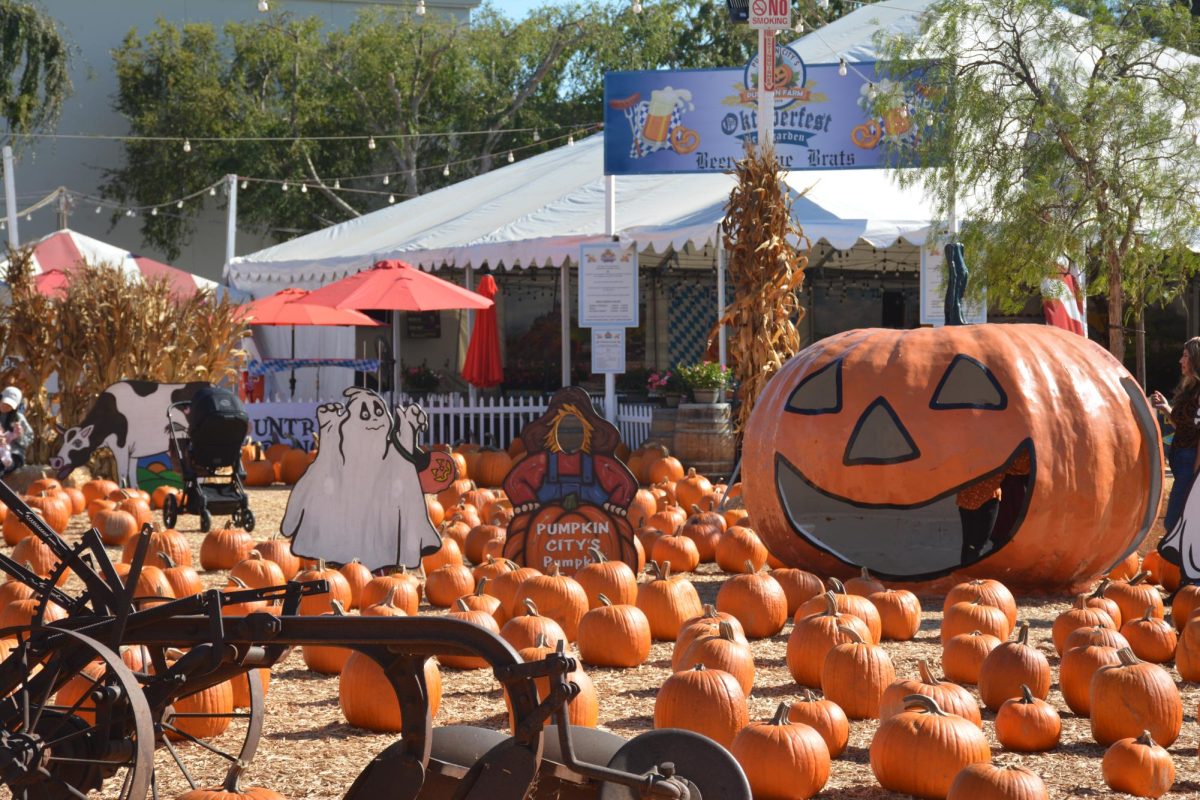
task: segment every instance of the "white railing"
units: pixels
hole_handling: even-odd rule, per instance
[[[397,402],[419,401],[429,418],[429,428],[422,436],[422,444],[474,441],[487,446],[505,448],[518,436],[525,425],[541,416],[548,408],[548,399],[541,397],[478,397],[473,404],[466,395],[451,393],[412,398],[402,393]],[[311,401],[247,403],[247,409],[255,423],[258,437],[268,440],[274,430],[298,431],[310,415],[315,419],[316,402]],[[648,436],[651,424],[653,406],[648,404],[618,404],[617,425],[623,442],[632,449],[638,447]],[[592,396],[598,412],[603,413],[603,397]]]

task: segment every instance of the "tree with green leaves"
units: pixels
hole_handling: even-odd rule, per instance
[[[1035,295],[1058,255],[1064,253],[1088,267],[1090,287],[1107,295],[1109,350],[1123,360],[1126,344],[1124,325],[1146,302],[1160,302],[1175,296],[1198,267],[1188,248],[1200,241],[1200,149],[1196,142],[1196,111],[1200,106],[1200,60],[1175,50],[1194,40],[1198,27],[1185,5],[1154,0],[1077,0],[1069,13],[1050,0],[942,0],[930,6],[916,35],[883,38],[884,56],[897,62],[934,59],[894,84],[882,84],[876,103],[880,111],[897,107],[902,86],[907,98],[936,98],[911,104],[914,126],[923,133],[899,151],[903,167],[894,172],[902,186],[924,184],[934,198],[939,216],[946,221],[956,201],[969,262],[990,302],[1013,312]]]
[[[0,109],[8,128],[3,137],[5,143],[18,144],[19,138],[12,135],[35,132],[50,127],[57,121],[64,102],[71,95],[72,87],[69,75],[69,49],[52,18],[33,5],[12,0],[0,0]]]

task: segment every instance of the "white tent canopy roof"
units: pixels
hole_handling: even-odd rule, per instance
[[[522,267],[558,265],[577,256],[580,243],[604,240],[605,188],[602,133],[580,141],[234,260],[228,265],[231,282],[245,288],[286,279],[295,285],[315,287],[365,268],[378,259],[398,258],[431,270],[446,266]],[[931,208],[920,189],[900,190],[884,170],[795,171],[786,177],[794,195],[794,216],[813,243],[823,240],[836,249],[849,249],[859,242],[886,248],[900,240],[923,245],[930,228]],[[616,179],[616,219],[619,239],[658,251],[713,243],[734,179],[724,174],[679,174],[671,175],[622,176]],[[886,0],[855,12],[789,45],[810,63],[873,61],[872,35],[881,27],[893,31],[913,29],[928,0]]]

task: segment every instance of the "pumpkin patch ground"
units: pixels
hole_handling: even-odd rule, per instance
[[[374,733],[348,725],[340,709],[338,677],[320,675],[307,669],[299,648],[271,670],[263,741],[243,780],[243,786],[268,786],[291,800],[339,799],[371,758],[395,740],[395,735]],[[1073,714],[1063,700],[1058,681],[1060,659],[1051,640],[1055,617],[1070,608],[1073,598],[1017,595],[1018,619],[1029,623],[1028,641],[1051,664],[1052,678],[1048,701],[1061,715],[1061,744],[1047,753],[1018,753],[1005,749],[996,738],[994,712],[983,710],[983,729],[995,762],[1024,766],[1043,778],[1051,798],[1129,797],[1106,787],[1101,766],[1106,749],[1093,741],[1088,719]],[[653,642],[646,662],[632,669],[585,666],[599,698],[599,727],[629,739],[652,728],[656,693],[671,673],[672,642]],[[442,700],[433,724],[467,724],[504,730],[508,718],[500,688],[488,670],[460,670],[441,667]],[[756,723],[771,720],[781,702],[797,702],[804,693],[791,677],[786,662],[787,641],[793,625],[790,618],[780,633],[750,642],[755,664],[754,685],[749,701],[749,718]],[[828,782],[817,797],[874,800],[905,797],[882,789],[871,770],[869,748],[878,723],[875,719],[852,721],[846,751],[832,760]],[[1165,797],[1182,798],[1200,795],[1200,726],[1196,714],[1200,696],[1200,684],[1183,682],[1171,664],[1164,665],[1181,690],[1184,723],[1179,737],[1167,747],[1176,771],[1174,787]],[[940,680],[943,593],[921,597],[920,629],[911,641],[882,643],[898,678],[917,679],[919,660],[928,660]],[[277,528],[289,494],[285,488],[249,489],[252,506],[260,522],[255,541],[263,541]],[[717,593],[730,576],[713,564],[704,564],[690,577],[704,603],[717,604]],[[203,535],[195,527],[196,517],[181,518],[181,529],[191,546],[192,562],[198,566]],[[166,768],[158,796],[174,798],[189,788],[178,772]],[[224,587],[229,579],[224,571],[199,572],[205,587]],[[422,596],[419,614],[445,614],[453,609],[434,609]],[[75,517],[68,530],[69,541],[84,528],[83,517]],[[190,766],[200,750],[193,745],[181,744]],[[1162,532],[1159,524],[1142,546],[1145,552]],[[170,754],[160,749],[155,756],[159,764],[167,767]],[[120,549],[109,548],[116,559]],[[978,701],[978,690],[968,687]]]

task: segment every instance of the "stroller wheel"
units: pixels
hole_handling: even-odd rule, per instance
[[[242,511],[242,528],[247,532],[253,532],[255,527],[256,521],[253,511],[248,507]]]
[[[163,523],[165,528],[173,529],[178,519],[179,507],[177,496],[173,493],[167,495],[163,503]]]
[[[200,531],[206,533],[210,531],[212,523],[212,516],[206,509],[200,512]]]

